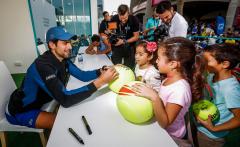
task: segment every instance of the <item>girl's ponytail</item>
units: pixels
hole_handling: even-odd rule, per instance
[[[191,86],[193,101],[193,102],[198,100],[202,98],[202,94],[204,85],[204,77],[202,76],[204,72],[205,66],[204,58],[203,58],[201,53],[197,53],[196,47],[195,46],[193,42],[185,38],[181,37],[174,37],[166,40],[162,43],[161,42],[160,46],[166,49],[165,54],[167,57],[169,61],[179,61],[181,67],[179,68],[181,75],[182,73],[183,78],[187,80]]]
[[[203,91],[205,80],[204,76],[205,66],[205,61],[202,55],[203,54],[197,54],[195,57],[195,64],[194,62],[193,67],[192,82],[191,86],[193,102],[195,102],[199,100],[200,98],[201,100],[203,95]]]

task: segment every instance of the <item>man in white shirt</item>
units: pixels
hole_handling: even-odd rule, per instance
[[[168,37],[186,37],[187,35],[188,24],[184,17],[175,11],[174,10],[172,6],[170,1],[163,1],[159,3],[156,9],[156,11],[159,15],[160,19],[166,24],[170,26],[169,31],[168,29],[169,35]]]

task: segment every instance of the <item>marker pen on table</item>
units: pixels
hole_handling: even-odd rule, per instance
[[[68,129],[71,134],[82,144],[84,144],[84,143],[81,137],[71,128]]]
[[[82,116],[82,119],[87,130],[90,136],[92,133],[91,128],[90,127],[85,117],[86,116]]]

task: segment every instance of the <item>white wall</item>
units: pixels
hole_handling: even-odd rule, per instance
[[[0,26],[0,60],[3,60],[7,65],[11,73],[25,73],[27,69],[29,66],[37,56],[37,53],[35,45],[33,32],[32,27],[30,14],[28,6],[28,0],[0,0],[0,21],[1,19]],[[20,66],[15,66],[14,63],[19,61],[22,65]]]
[[[48,29],[52,27],[57,26],[56,22],[55,7],[51,4],[50,4],[45,0],[30,0],[32,13],[34,23],[36,34],[36,38],[40,38],[41,40],[41,41],[45,42],[46,41],[45,38]]]
[[[92,34],[98,34],[98,13],[97,0],[90,0],[91,8],[91,20],[92,30]]]

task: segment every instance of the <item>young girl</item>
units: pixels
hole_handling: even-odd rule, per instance
[[[217,44],[208,47],[204,49],[203,55],[206,60],[207,64],[207,69],[209,73],[207,78],[207,82],[211,89],[213,95],[211,100],[217,107],[219,111],[220,115],[219,120],[215,122],[211,122],[211,115],[207,121],[204,121],[197,117],[198,123],[196,124],[198,130],[197,135],[198,139],[198,143],[200,147],[210,146],[212,147],[216,146],[217,147],[223,146],[225,142],[224,137],[228,134],[230,130],[235,128],[240,127],[240,85],[236,78],[232,74],[231,70],[240,62],[240,50],[236,48],[224,44],[222,45]],[[206,96],[203,98],[207,98]]]
[[[136,47],[135,60],[136,61],[135,74],[138,81],[141,81],[145,83],[151,87],[156,90],[159,90],[160,84],[161,83],[160,79],[160,75],[158,71],[154,66],[157,56],[156,57],[157,44],[154,42],[140,41],[137,45]]]
[[[161,127],[166,129],[168,133],[172,136],[176,143],[180,145],[182,143],[178,141],[185,138],[186,138],[186,129],[184,117],[191,103],[192,96],[190,84],[192,87],[193,97],[199,97],[199,94],[201,94],[201,81],[200,66],[194,63],[200,59],[196,55],[196,51],[193,42],[187,39],[180,37],[175,37],[173,38],[169,38],[159,45],[158,52],[158,57],[156,62],[160,73],[163,74],[167,74],[165,80],[161,83],[159,93],[156,92],[152,89],[142,84],[138,84],[134,85],[134,89],[138,95],[148,98],[152,101],[154,111],[156,119]]]

